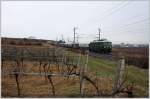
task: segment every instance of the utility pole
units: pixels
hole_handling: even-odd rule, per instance
[[[75,41],[76,35],[77,34],[76,31],[77,27],[75,27],[73,28],[74,32],[74,36],[73,45],[75,45]]]
[[[98,28],[99,35],[98,40],[100,40],[100,28]]]

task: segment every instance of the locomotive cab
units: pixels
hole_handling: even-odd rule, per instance
[[[112,43],[111,42],[106,40],[107,39],[103,39],[99,40],[95,40],[92,42],[90,42],[89,47],[89,51],[95,52],[98,53],[110,53],[112,50]]]

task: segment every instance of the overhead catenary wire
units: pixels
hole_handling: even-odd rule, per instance
[[[103,21],[114,14],[115,13],[119,11],[123,8],[127,6],[132,2],[128,1],[126,3],[120,6],[114,10],[111,11],[111,12],[99,19],[101,23]]]
[[[122,1],[121,3],[117,4],[109,9],[108,9],[103,13],[106,15],[108,13],[112,12],[112,11],[123,4],[125,4],[123,3],[127,1],[124,0],[119,0]],[[92,21],[90,20],[94,20],[92,19],[94,18],[90,19],[86,20],[88,21],[80,25],[80,27],[81,27],[89,22],[89,20]],[[105,13],[106,13],[106,14],[105,14]]]
[[[130,0],[126,2],[125,1],[121,2],[121,5],[120,3],[115,6],[111,9],[107,10],[108,14],[105,14],[104,16],[97,20],[96,18],[96,23],[97,21],[98,23],[100,19],[101,21],[99,22],[102,22],[103,21],[112,15],[120,10],[128,5],[130,4],[128,3],[132,3],[130,1],[132,0]],[[92,21],[92,23],[95,22],[95,21]]]
[[[95,20],[96,21],[92,21],[92,23],[96,23],[94,22],[98,23],[101,22],[101,23],[109,17],[113,15],[115,13],[119,11],[123,8],[130,4],[131,2],[130,1],[132,0],[126,2],[126,1],[120,3],[122,4],[118,5],[117,5],[113,8],[109,10],[108,10],[106,14],[100,18]]]
[[[128,1],[126,3],[122,3],[124,4],[118,7],[115,7],[117,8],[111,11],[110,12],[99,19],[98,18],[97,22],[101,22],[101,23],[109,17],[113,15],[113,14],[118,12],[119,11],[123,8],[127,6],[132,2]]]
[[[149,18],[144,18],[146,19],[139,20],[132,23],[127,24],[122,26],[119,27],[122,27],[127,26],[139,23],[144,22],[149,20]]]
[[[109,33],[112,32],[110,33],[119,32],[123,32],[121,33],[126,32],[130,33],[141,32],[145,32],[149,30],[149,28],[141,28],[137,29],[133,29],[122,31],[118,30],[111,32],[113,31],[105,31],[105,32]]]
[[[115,13],[121,10],[121,8],[127,7],[126,6],[130,3],[132,3],[128,1],[128,2],[121,6],[120,6],[114,10],[111,10],[113,11],[109,13],[98,20],[97,19],[98,23],[100,19],[100,22],[102,22],[107,19],[107,18],[111,16]]]
[[[148,22],[149,18],[145,18],[145,19],[140,20],[130,23],[123,25],[118,26],[117,29],[117,30],[123,27],[123,28],[126,27],[133,25],[135,25],[139,23],[146,22]],[[91,33],[93,34],[88,34],[91,36],[95,34],[96,33]],[[110,30],[114,30],[114,28],[112,29],[107,29]],[[110,27],[109,26],[109,28],[110,28]],[[106,31],[107,31],[107,30],[106,29]]]
[[[128,33],[126,32],[131,33],[142,33],[148,31],[149,29],[150,28],[145,28],[147,29],[143,28],[141,29],[130,30],[124,31],[117,31],[114,33]],[[87,37],[82,37],[85,38],[92,38],[90,39],[98,38],[94,35],[92,34],[90,35],[85,36]],[[112,34],[112,31],[109,31],[106,33],[110,33],[111,32]],[[145,29],[146,31],[144,31]]]
[[[148,22],[149,19],[147,18],[140,20],[130,23],[118,26],[117,28],[116,26],[117,31],[119,29],[125,29],[130,27],[128,26],[138,25],[139,23]],[[113,26],[112,29],[107,29],[110,30],[115,30],[115,28]],[[109,28],[110,28],[110,27],[109,26]],[[106,29],[106,31],[107,31],[107,30]]]

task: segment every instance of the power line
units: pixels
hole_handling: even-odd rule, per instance
[[[150,19],[146,18],[141,20],[140,20],[130,23],[123,25],[117,27],[117,29],[119,29],[123,27],[124,29],[124,27],[127,28],[128,26],[135,25],[139,23],[145,22],[146,21]],[[114,28],[110,30],[112,30],[115,28],[111,27]],[[109,28],[110,28],[110,27],[109,26]]]
[[[145,32],[140,30],[148,30],[148,28],[146,29],[139,29],[133,30],[121,31],[116,32],[116,33],[120,32],[118,33],[126,33],[124,32],[132,33]],[[88,34],[86,38],[99,38],[95,36],[94,35],[92,36],[89,35],[88,37]],[[112,32],[111,31],[111,33],[112,33]]]
[[[130,2],[128,2],[132,0],[130,0],[126,3],[125,1],[121,2],[122,3],[124,4],[123,5],[119,5],[119,6],[117,9],[116,6],[118,6],[118,4],[111,9],[110,12],[108,9],[109,13],[101,18],[99,19],[103,21],[104,21],[104,17],[105,19],[118,11],[122,8],[126,7]],[[125,5],[124,3],[125,2]],[[115,9],[115,10],[114,11],[114,9]]]
[[[121,3],[117,4],[111,8],[105,11],[106,14],[114,10],[115,9],[117,9],[115,8],[122,5],[120,4],[122,4],[126,1],[124,0],[119,0],[122,1]],[[81,26],[85,24],[87,24],[87,22],[81,25]],[[92,17],[92,19],[93,19],[93,18]],[[89,21],[89,20],[88,19],[88,21]]]
[[[130,3],[132,3],[128,1],[128,2],[123,5],[119,7],[114,10],[111,10],[113,11],[109,13],[100,19],[103,21],[105,20],[103,19],[107,19],[105,18],[109,17],[118,11],[122,9],[121,8],[127,7],[126,6]]]
[[[141,16],[137,15],[131,18],[123,19],[121,20],[135,20],[137,17],[139,19],[140,18],[143,20],[148,19],[150,18],[144,18],[146,17],[145,16]],[[104,27],[107,28],[112,28],[112,26],[108,26],[110,27]],[[141,17],[145,17],[143,18]],[[140,20],[138,20],[138,21],[139,21]]]
[[[127,30],[127,31],[117,31],[117,32],[122,32],[123,33],[123,32],[134,33],[134,32],[145,32],[145,31],[143,31],[143,30],[149,30],[149,28],[146,29],[135,29],[135,30]],[[142,30],[142,31],[141,31]]]
[[[127,24],[123,26],[120,27],[122,27],[131,25],[143,22],[148,20],[150,18],[144,18],[146,19],[139,20],[132,23]]]
[[[106,14],[102,17],[99,19],[95,21],[98,22],[99,22],[100,19],[101,23],[103,21],[108,17],[109,17],[120,10],[125,7],[130,3],[132,2],[127,1],[126,3],[125,1],[121,3],[123,4],[118,6],[117,4],[117,7],[114,8],[109,11],[108,9],[108,14]],[[130,0],[130,1],[131,1],[132,0]],[[125,3],[124,4],[124,2],[125,2]]]
[[[123,30],[125,26],[125,29],[129,26],[133,25],[147,21],[148,22],[147,20],[149,20],[149,18],[145,18],[145,19],[140,20],[130,23],[123,25],[119,26],[116,28],[117,30],[121,28],[123,28]],[[107,29],[109,30],[114,30],[114,28],[112,26],[113,29]],[[89,35],[95,35],[93,34],[95,33],[91,34]],[[107,27],[110,28],[112,27]],[[106,29],[106,31],[107,31],[107,30]],[[111,32],[112,31],[110,31],[110,32]]]

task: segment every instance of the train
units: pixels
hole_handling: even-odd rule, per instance
[[[74,43],[59,43],[59,46],[62,47],[70,48],[79,49],[83,49],[88,50],[89,46],[88,44],[84,44]]]
[[[101,39],[99,40],[94,40],[94,41],[89,43],[89,51],[99,53],[111,53],[112,51],[112,42],[109,41],[105,39]]]
[[[90,44],[85,44],[73,43],[75,44],[71,43],[59,43],[59,46],[69,48],[80,49],[89,50],[90,52],[101,53],[111,53],[112,49],[112,42],[109,41],[105,39],[101,39],[99,40],[95,40],[89,43]]]

